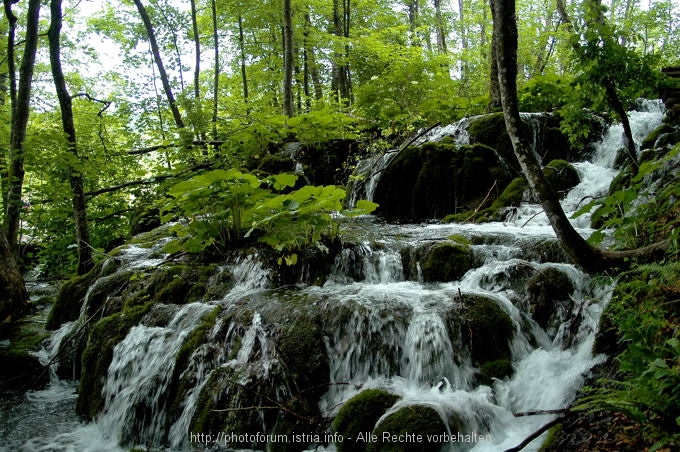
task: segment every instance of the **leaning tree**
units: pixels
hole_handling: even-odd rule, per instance
[[[492,7],[494,32],[494,42],[501,100],[507,131],[523,173],[535,195],[539,200],[562,247],[577,264],[587,271],[594,272],[627,266],[633,259],[650,259],[664,252],[670,244],[669,240],[656,243],[649,246],[632,250],[618,251],[604,250],[590,245],[571,225],[559,202],[559,198],[549,183],[533,153],[524,132],[519,112],[516,81],[517,75],[517,55],[518,35],[515,11],[515,0],[495,0]]]

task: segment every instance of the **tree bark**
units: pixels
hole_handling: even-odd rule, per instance
[[[219,56],[219,39],[217,19],[216,0],[211,0],[211,8],[212,18],[214,49],[214,60],[213,83],[212,116],[211,120],[212,126],[212,136],[215,141],[218,137],[217,127],[218,111],[219,89],[219,75],[220,71]]]
[[[18,240],[21,211],[23,206],[22,196],[24,176],[24,144],[28,122],[32,83],[38,39],[40,0],[30,0],[28,6],[24,49],[15,103],[12,107],[12,114],[10,135],[7,201],[5,207],[4,227],[7,241],[11,249],[16,251]]]
[[[9,94],[9,104],[11,109],[16,103],[16,73],[15,50],[15,41],[17,17],[13,13],[11,9],[12,4],[11,0],[3,0],[5,15],[8,21],[6,33],[7,35],[7,42],[5,58],[7,62],[7,74],[3,77],[3,81],[8,85],[3,86],[3,105],[7,103],[7,99],[5,95],[5,89]],[[4,148],[3,153],[0,157],[0,186],[2,194],[2,205],[6,206],[8,202],[9,190],[9,149]]]
[[[605,251],[592,246],[576,232],[566,216],[559,202],[559,198],[544,175],[524,135],[518,107],[516,82],[517,72],[517,29],[515,17],[515,0],[495,0],[493,10],[494,31],[497,37],[494,41],[497,57],[499,84],[506,128],[522,170],[531,188],[541,204],[562,247],[573,260],[586,271],[595,272],[628,266],[631,259],[648,259],[662,254],[669,244],[669,241],[660,242],[640,249],[623,251]]]
[[[239,13],[238,18],[239,41],[240,59],[240,68],[242,81],[243,93],[243,98],[245,103],[248,103],[249,97],[249,93],[247,73],[247,57],[245,47],[245,43],[243,23],[243,17],[241,13]]]
[[[294,55],[293,40],[292,17],[292,9],[291,0],[283,0],[283,33],[284,55],[284,81],[283,104],[283,111],[286,116],[290,117],[294,116],[293,89]]]
[[[78,152],[75,126],[72,105],[72,100],[67,88],[61,63],[60,34],[62,26],[62,0],[50,0],[51,21],[48,35],[51,70],[60,107],[63,132],[67,141],[69,152],[78,160]],[[72,203],[74,215],[77,244],[78,259],[77,272],[80,276],[86,273],[93,267],[93,262],[87,218],[87,207],[84,192],[84,184],[82,173],[69,166],[69,181],[72,192]]]
[[[490,55],[490,83],[489,88],[490,102],[487,111],[492,112],[498,111],[502,107],[501,100],[501,93],[499,84],[498,69],[497,47],[496,42],[498,38],[498,32],[494,25],[492,32]],[[496,2],[493,0],[489,0],[489,3],[492,15],[492,21],[495,16],[495,6]]]
[[[200,126],[195,126],[196,131],[196,135],[202,140],[206,140],[205,128],[203,124],[203,111],[201,99],[200,78],[201,47],[200,38],[200,34],[198,26],[197,10],[195,0],[190,0],[191,14],[192,27],[194,42],[195,59],[194,64],[193,84],[195,105],[196,110],[200,119]]]
[[[435,11],[435,21],[437,44],[437,49],[440,54],[446,54],[447,52],[446,36],[445,21],[441,9],[441,0],[433,0]],[[463,33],[462,38],[463,48],[466,48],[466,38]],[[460,19],[462,23],[462,15]]]
[[[132,0],[137,8],[146,30],[154,59],[159,72],[164,91],[170,107],[177,128],[181,129],[185,128],[185,125],[176,102],[160,52],[153,27],[149,16],[141,0]]]
[[[31,306],[24,282],[15,260],[13,251],[6,239],[4,232],[0,229],[0,325],[12,322],[28,311]]]

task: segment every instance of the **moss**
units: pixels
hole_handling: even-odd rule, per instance
[[[490,361],[483,364],[480,368],[478,379],[479,384],[484,385],[491,385],[495,379],[500,379],[511,376],[513,373],[513,367],[511,361],[506,359],[502,359],[500,360]]]
[[[470,348],[472,359],[480,365],[490,361],[507,360],[511,359],[510,344],[514,330],[511,318],[493,299],[478,295],[463,294],[461,298],[463,309],[463,324],[462,331],[464,340]]]
[[[517,174],[521,174],[517,160],[514,154],[513,148],[507,133],[503,113],[494,113],[475,118],[471,121],[468,130],[471,143],[480,143],[496,150],[498,154],[506,163],[509,167],[513,168],[513,172]]]
[[[401,397],[380,389],[369,389],[360,392],[342,405],[331,426],[332,431],[339,433],[345,440],[336,444],[337,452],[357,452],[365,450],[368,443],[357,439],[358,433],[372,431],[377,421]]]
[[[141,207],[136,209],[132,214],[130,220],[130,229],[132,235],[136,235],[153,230],[161,225],[160,213],[158,208]]]
[[[658,139],[661,135],[675,132],[676,130],[674,127],[668,124],[664,123],[648,134],[643,140],[640,146],[640,150],[645,150],[650,149],[654,147]]]
[[[466,272],[474,266],[474,257],[471,247],[462,244],[445,242],[441,244],[435,245],[422,263],[422,270],[423,280],[428,282],[435,281],[452,281],[460,279]]]
[[[545,440],[541,446],[538,452],[546,452],[552,450],[555,446],[556,440],[562,432],[563,428],[563,424],[559,423],[548,430],[548,434]]]
[[[168,394],[171,394],[172,399],[169,404],[167,420],[168,426],[179,417],[182,403],[185,399],[190,384],[196,382],[190,382],[181,378],[181,374],[186,370],[190,357],[195,350],[208,339],[208,334],[213,327],[222,309],[218,306],[202,319],[201,323],[187,335],[175,358],[175,364],[168,390]]]
[[[138,323],[141,319],[150,309],[151,303],[140,306],[136,306],[102,319],[93,326],[88,338],[87,345],[82,356],[82,370],[76,406],[77,413],[89,419],[94,419],[104,406],[104,400],[102,396],[102,391],[109,366],[113,358],[113,350],[116,344],[123,340],[131,328]]]
[[[49,374],[39,361],[32,353],[40,349],[43,340],[49,337],[49,333],[40,327],[38,322],[31,318],[27,318],[12,325],[8,332],[9,344],[6,348],[0,348],[0,389],[21,389],[38,388],[43,386],[49,381]]]
[[[295,167],[295,162],[290,158],[278,154],[274,155],[266,155],[259,160],[257,169],[261,172],[271,175],[294,171]]]
[[[50,330],[57,330],[62,323],[76,320],[79,316],[81,308],[86,296],[88,289],[99,276],[103,267],[104,263],[100,263],[85,275],[79,276],[68,281],[61,287],[56,296],[53,307],[47,319],[45,327]]]
[[[556,319],[558,308],[570,302],[570,296],[574,289],[573,284],[565,273],[555,268],[548,268],[537,273],[529,279],[526,286],[526,290],[528,301],[528,307],[533,319],[543,328],[546,329],[550,323],[560,319]]]
[[[366,451],[411,451],[416,450],[424,452],[439,452],[443,445],[442,441],[427,441],[427,435],[441,436],[447,433],[447,429],[439,414],[434,408],[423,405],[409,405],[401,408],[383,418],[373,431],[373,434],[377,436],[378,441],[369,443]],[[383,433],[388,434],[390,437],[404,435],[404,438],[410,438],[410,441],[383,441]]]
[[[578,184],[580,182],[580,178],[576,169],[573,165],[564,160],[553,160],[543,168],[543,172],[554,190],[559,194],[563,195]]]

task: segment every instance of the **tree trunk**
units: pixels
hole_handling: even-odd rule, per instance
[[[497,29],[494,25],[492,32],[492,36],[490,54],[490,102],[488,108],[488,112],[493,112],[497,111],[502,107],[501,102],[501,93],[499,84],[498,69],[497,46],[496,42],[499,38]],[[492,15],[492,20],[495,20],[495,4],[498,3],[493,0],[489,0],[489,3]]]
[[[206,140],[205,128],[202,122],[203,120],[203,112],[201,100],[200,77],[201,46],[200,41],[200,34],[198,24],[196,4],[195,0],[190,0],[192,27],[194,40],[195,62],[193,81],[194,89],[194,96],[196,107],[195,107],[201,122],[200,131],[196,131],[197,136],[202,140]]]
[[[4,11],[8,22],[6,31],[7,37],[7,44],[5,58],[7,62],[7,73],[3,74],[2,101],[3,106],[7,103],[6,93],[9,92],[9,105],[11,109],[16,103],[16,78],[15,55],[15,45],[16,25],[17,19],[11,10],[12,0],[4,0]],[[0,185],[2,196],[2,206],[8,205],[9,187],[9,150],[3,146],[3,151],[0,157]]]
[[[242,80],[243,92],[243,98],[245,103],[248,103],[249,98],[249,94],[247,72],[247,57],[245,48],[245,44],[243,24],[243,19],[242,14],[239,13],[238,19],[239,39],[240,61],[240,67]]]
[[[23,314],[30,308],[30,303],[23,279],[16,263],[13,252],[6,239],[4,232],[0,229],[0,325],[14,321]]]
[[[213,29],[214,53],[213,89],[212,110],[212,116],[211,120],[212,126],[212,135],[214,140],[218,139],[217,127],[218,111],[219,89],[219,75],[220,71],[219,56],[219,40],[216,5],[216,0],[211,0],[212,23]]]
[[[16,251],[18,240],[21,211],[23,206],[22,195],[24,176],[24,144],[28,122],[31,91],[38,38],[40,0],[30,0],[28,6],[24,49],[15,103],[12,107],[12,115],[10,135],[9,158],[9,168],[7,198],[5,209],[4,227],[7,241],[11,249]]]
[[[447,54],[446,34],[445,23],[441,9],[441,0],[433,0],[435,11],[435,21],[436,31],[437,45],[437,49],[440,54]],[[465,35],[462,35],[463,48],[465,48],[466,40]],[[460,19],[462,23],[462,15]]]
[[[73,154],[74,159],[78,159],[78,153],[75,127],[72,106],[72,99],[68,92],[61,64],[60,45],[60,35],[62,24],[62,0],[51,0],[50,4],[51,18],[50,26],[48,33],[50,60],[52,74],[60,106],[63,131],[67,141],[69,152]],[[87,219],[86,204],[84,192],[83,174],[69,165],[69,181],[72,191],[72,203],[74,215],[78,255],[78,262],[77,271],[79,275],[85,274],[93,267],[93,263]]]
[[[182,118],[170,84],[168,76],[163,63],[153,27],[146,9],[140,0],[132,0],[137,8],[146,30],[156,65],[158,69],[162,84],[177,128],[181,129],[186,128]]]
[[[283,0],[283,33],[284,55],[284,81],[283,104],[283,111],[286,116],[290,117],[294,116],[293,89],[294,57],[293,39],[292,18],[292,9],[291,0]]]
[[[576,232],[566,216],[559,202],[559,198],[550,185],[542,171],[524,135],[518,107],[516,82],[517,70],[517,28],[515,20],[515,0],[495,0],[493,10],[494,32],[498,39],[494,40],[497,56],[499,83],[506,128],[522,170],[531,188],[541,204],[562,247],[575,262],[587,271],[595,272],[617,267],[623,267],[630,264],[630,259],[640,258],[647,259],[662,253],[670,242],[661,242],[641,249],[614,252],[601,250],[592,246]]]

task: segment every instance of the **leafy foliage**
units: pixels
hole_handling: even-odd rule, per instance
[[[168,193],[170,200],[163,206],[164,220],[168,221],[177,213],[184,219],[171,228],[182,239],[171,242],[165,247],[168,252],[185,251],[195,253],[214,247],[218,252],[223,252],[233,243],[254,237],[277,251],[285,254],[279,261],[292,265],[297,262],[297,252],[311,246],[325,251],[324,239],[333,239],[339,234],[338,223],[331,215],[342,210],[342,202],[346,195],[344,190],[335,186],[307,186],[285,193],[280,192],[294,187],[297,176],[290,174],[277,174],[261,180],[254,175],[235,169],[225,170],[219,169],[203,173],[170,187]],[[367,201],[359,201],[355,210],[346,213],[351,216],[369,213],[378,206]]]
[[[588,391],[588,396],[579,401],[576,410],[611,410],[623,412],[645,425],[645,434],[657,444],[649,450],[655,450],[664,445],[680,445],[680,319],[678,307],[678,296],[680,292],[680,264],[675,262],[664,265],[653,265],[641,266],[623,276],[623,282],[619,284],[606,314],[624,349],[616,358],[620,378],[602,380]]]

